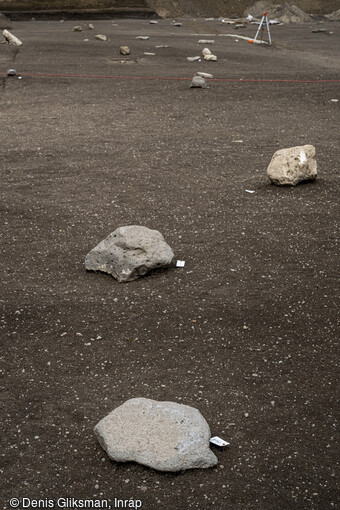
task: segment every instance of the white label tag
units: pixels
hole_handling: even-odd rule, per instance
[[[216,445],[222,447],[231,445],[230,444],[230,443],[223,440],[217,436],[216,436],[212,438],[211,437],[210,442]]]
[[[185,265],[185,261],[177,260],[176,265],[176,267],[184,267]]]

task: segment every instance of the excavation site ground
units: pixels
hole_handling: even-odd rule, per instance
[[[143,509],[222,509],[243,510],[332,509],[338,506],[336,427],[336,346],[339,330],[339,255],[338,251],[339,177],[340,22],[271,26],[273,46],[252,44],[236,36],[255,37],[255,24],[236,31],[217,20],[181,19],[182,26],[174,26],[169,18],[152,25],[148,19],[52,20],[13,21],[11,30],[23,43],[21,47],[0,44],[1,269],[2,273],[1,320],[3,392],[2,508],[9,509],[12,497],[23,507],[23,498],[57,502],[58,498],[107,499],[114,509],[115,498],[143,501]],[[158,472],[138,464],[112,462],[94,437],[93,426],[115,408],[134,396],[181,403],[198,408],[215,434],[232,443],[225,451],[214,450],[220,463],[214,468],[170,473]],[[125,285],[107,274],[85,271],[84,256],[113,230],[124,225],[142,225],[160,231],[184,267],[158,270]],[[273,186],[265,172],[276,150],[307,144],[316,146],[318,180],[293,187]],[[217,57],[217,62],[188,62],[186,57],[202,55],[201,39],[216,41],[206,45]],[[205,89],[190,89],[190,81],[197,71],[213,74]],[[132,54],[120,56],[119,46],[128,44]],[[107,35],[107,41],[95,40],[97,34]],[[16,69],[16,76],[6,76],[9,68]],[[82,32],[73,32],[74,25],[82,25]]]

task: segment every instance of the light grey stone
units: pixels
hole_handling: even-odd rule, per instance
[[[88,26],[88,27],[89,30],[93,30],[95,28],[93,24],[91,22]]]
[[[217,56],[216,56],[212,54],[207,54],[203,56],[204,60],[209,61],[217,61]]]
[[[83,26],[74,26],[73,29],[73,31],[75,31],[79,32],[83,30],[82,27]]]
[[[125,55],[129,55],[130,53],[130,48],[127,46],[120,46],[120,54]]]
[[[12,34],[12,33],[5,29],[4,31],[3,29],[3,35],[7,41],[11,44],[16,46],[20,46],[22,45],[22,41]]]
[[[144,40],[148,40],[149,38],[149,36],[137,36],[136,39]]]
[[[207,422],[198,410],[192,407],[172,402],[160,402],[144,398],[135,398],[129,400],[114,410],[97,424],[94,431],[99,442],[110,458],[118,462],[125,462],[134,461],[160,471],[178,471],[195,468],[208,468],[216,465],[219,461],[209,448],[209,443],[211,435]]]
[[[279,150],[274,154],[270,163],[267,169],[267,174],[272,183],[282,186],[287,185],[296,186],[299,182],[315,180],[317,176],[317,164],[315,158],[315,147],[312,145],[303,145]]]
[[[95,37],[95,39],[103,41],[106,41],[107,40],[107,36],[102,34],[97,34]]]
[[[213,79],[213,75],[208,73],[202,72],[197,72],[197,74],[196,72],[197,76],[201,76],[201,77],[209,79]]]
[[[191,62],[200,61],[201,59],[201,57],[200,56],[197,56],[193,57],[187,57],[187,61]]]
[[[194,76],[190,85],[190,88],[205,88],[207,87],[205,79],[201,76]]]
[[[152,269],[169,266],[174,256],[173,252],[169,246],[165,241],[161,233],[156,230],[152,230],[146,227],[133,225],[118,228],[88,253],[85,259],[85,266],[87,270],[101,271],[110,274],[120,282],[126,282],[134,280],[144,275]]]
[[[202,39],[198,41],[198,44],[213,44],[216,42],[213,40],[208,40]]]
[[[209,48],[205,48],[202,50],[202,54],[203,56],[210,55],[211,55],[211,50],[210,52]]]

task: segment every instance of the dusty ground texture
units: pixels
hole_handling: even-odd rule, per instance
[[[238,32],[215,21],[183,20],[183,27],[172,27],[168,19],[151,26],[147,20],[117,20],[118,26],[95,20],[95,31],[72,32],[73,22],[14,22],[13,31],[24,43],[20,50],[0,44],[0,73],[14,66],[23,78],[0,76],[1,226],[3,397],[3,509],[9,509],[9,498],[108,498],[113,505],[114,497],[141,499],[145,509],[329,509],[337,507],[336,402],[336,349],[339,297],[338,215],[339,195],[339,102],[339,82],[303,83],[298,80],[339,80],[340,23],[272,27],[273,47],[257,46],[217,34],[230,33],[254,36],[254,26]],[[117,406],[133,396],[174,401],[198,408],[210,425],[212,434],[232,442],[228,451],[216,451],[220,463],[216,468],[172,474],[160,473],[136,464],[118,464],[109,460],[93,436],[93,425]],[[114,229],[127,224],[141,224],[160,231],[186,267],[158,271],[134,282],[121,284],[108,275],[84,271],[84,256]],[[290,188],[275,188],[266,177],[266,169],[276,149],[303,144],[315,144],[319,175],[317,182]],[[213,38],[217,62],[187,63],[186,57],[200,54],[199,38]],[[240,79],[244,81],[208,81],[208,90],[188,88],[195,70],[212,73],[216,79]],[[115,76],[119,78],[74,78],[55,76],[29,76],[36,73]],[[125,61],[119,54],[119,45],[129,45],[133,52]],[[296,82],[250,82],[245,79],[284,79]],[[96,33],[108,34],[108,42],[93,39]],[[312,29],[322,27],[334,33],[312,33]],[[136,40],[137,35],[150,35],[149,41]],[[143,57],[143,52],[155,52],[157,56]],[[132,79],[140,77],[173,79]]]

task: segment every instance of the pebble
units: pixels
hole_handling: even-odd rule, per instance
[[[213,75],[208,73],[202,72],[198,72],[196,73],[198,77],[199,76],[200,76],[204,78],[211,79],[213,78]]]
[[[107,36],[106,35],[98,34],[95,37],[95,39],[103,41],[106,41],[107,40]]]
[[[7,71],[7,75],[10,76],[15,76],[16,74],[16,70],[14,69],[10,69]]]
[[[127,46],[120,46],[120,54],[125,55],[129,55],[130,53],[130,48]]]
[[[148,56],[154,56],[157,54],[150,52],[144,52],[143,55]]]
[[[80,26],[74,26],[73,29],[73,31],[80,31],[78,32],[82,31],[82,27]]]
[[[136,39],[144,40],[148,40],[149,38],[149,36],[137,36]]]
[[[201,59],[201,57],[200,56],[196,56],[194,57],[187,57],[187,61],[192,62],[196,61],[200,61]]]
[[[90,23],[88,26],[89,29],[92,30],[94,29],[94,25]]]
[[[213,44],[216,42],[213,40],[208,40],[202,39],[198,41],[198,44]]]

